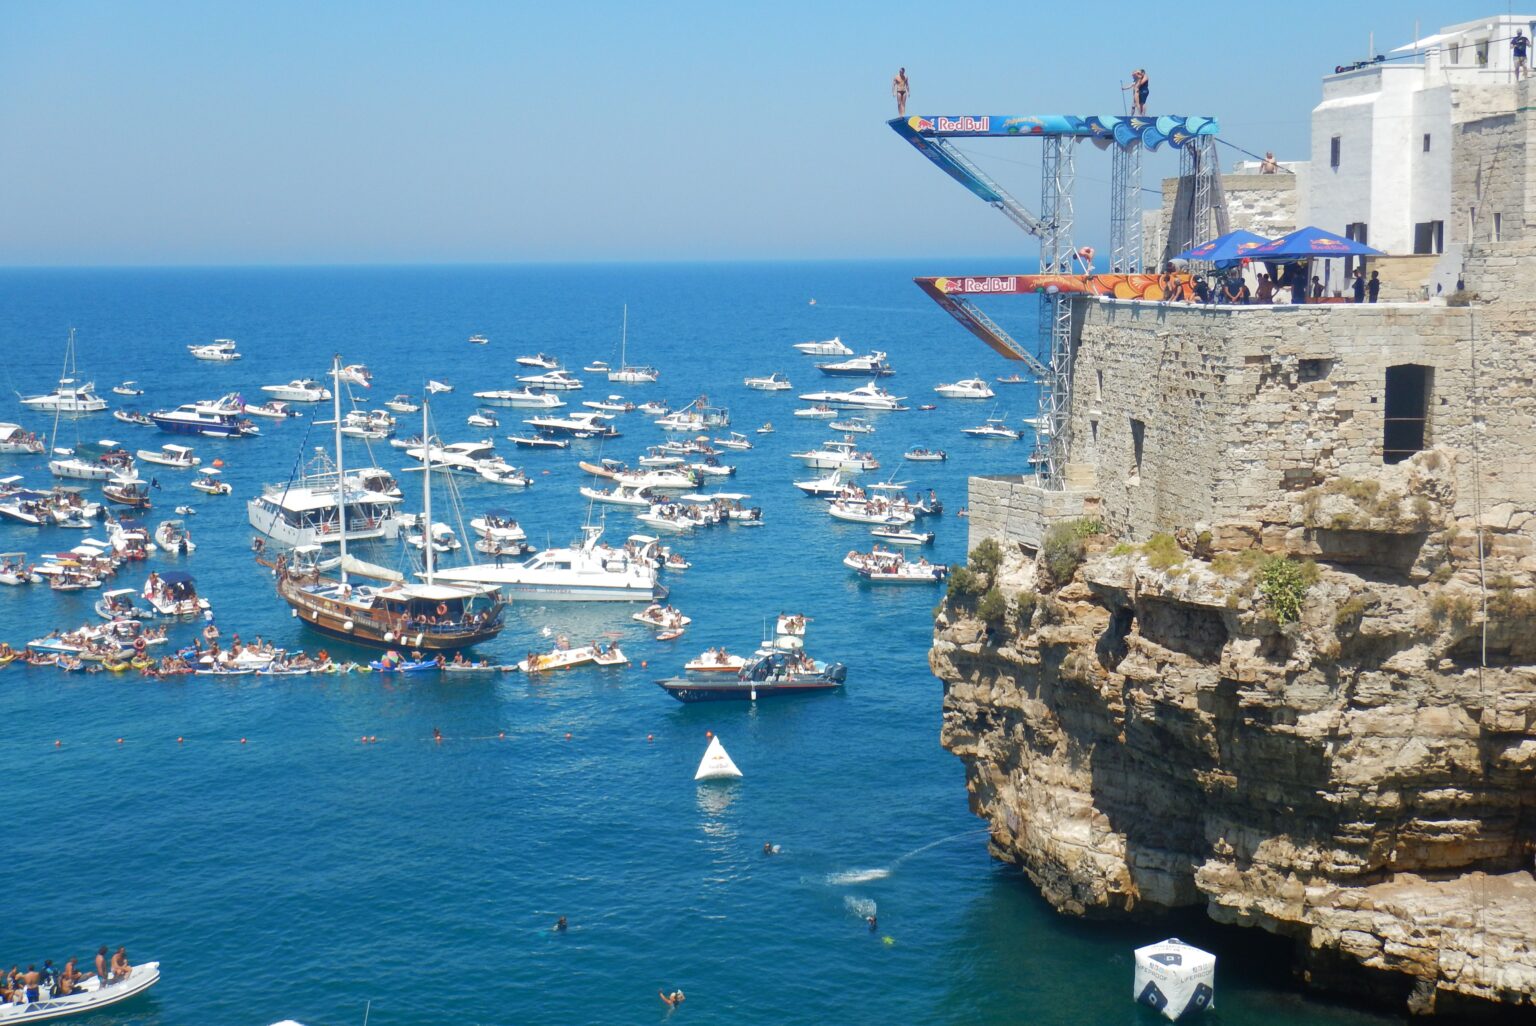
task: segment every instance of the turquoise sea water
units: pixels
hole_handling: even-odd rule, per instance
[[[671,579],[674,603],[696,620],[682,640],[658,644],[617,605],[516,606],[506,633],[483,653],[501,662],[549,645],[544,627],[578,638],[617,630],[634,666],[530,681],[521,677],[186,678],[157,682],[11,666],[0,671],[0,772],[6,809],[0,963],[56,960],[109,943],[163,964],[157,989],[98,1022],[256,1024],[289,1016],[317,1026],[375,1023],[717,1022],[1154,1023],[1154,1014],[1131,1004],[1131,947],[1179,931],[1218,948],[1217,1018],[1231,1024],[1380,1023],[1385,1017],[1301,998],[1287,977],[1284,944],[1203,929],[1196,920],[1109,926],[1067,921],[1046,908],[1020,873],[988,858],[982,824],[968,813],[961,764],[938,747],[941,689],[925,664],[937,589],[863,587],[838,562],[851,547],[869,548],[866,530],[832,521],[789,483],[808,474],[786,454],[831,436],[824,423],[793,419],[794,395],[829,383],[790,344],[837,334],[857,350],[886,349],[898,371],[887,387],[940,409],[880,416],[869,445],[897,479],[936,489],[950,513],[936,522],[938,559],[964,558],[964,477],[1020,469],[1028,448],[961,437],[994,406],[933,398],[937,382],[1014,371],[923,298],[909,277],[945,268],[883,264],[519,268],[0,272],[0,337],[6,348],[0,418],[48,428],[13,398],[52,387],[68,327],[78,327],[81,373],[106,390],[126,377],[144,384],[144,410],[323,373],[333,351],[373,369],[375,404],[441,377],[459,388],[434,406],[439,432],[451,441],[482,437],[464,424],[475,388],[512,387],[515,355],[546,349],[576,368],[597,357],[616,363],[621,303],[629,303],[630,357],[662,369],[656,386],[591,384],[573,403],[615,392],[682,403],[702,392],[731,409],[738,431],[774,422],[725,488],[750,492],[769,526],[719,529],[677,542],[695,568]],[[243,501],[264,482],[284,480],[303,450],[326,441],[307,419],[262,423],[260,439],[194,442],[203,458],[223,457],[234,497],[204,498],[166,469],[152,523],[189,501],[197,553],[148,564],[190,568],[226,630],[313,650],[324,643],[294,622],[251,557]],[[747,652],[779,610],[812,616],[810,650],[851,667],[844,693],[776,704],[681,706],[651,684],[709,645]],[[500,444],[539,479],[528,492],[461,484],[465,515],[506,505],[537,543],[569,541],[585,516],[576,461],[596,450],[524,453]],[[94,620],[87,596],[0,587],[0,637],[13,642]],[[746,776],[734,786],[692,784],[708,731],[717,732]],[[171,439],[97,415],[79,421],[80,439],[114,438],[140,449]],[[0,550],[67,549],[79,536],[0,524]],[[663,433],[632,413],[604,453],[631,459]],[[246,357],[232,365],[194,362],[185,345],[232,336]],[[791,376],[794,393],[751,393],[740,379],[779,370]],[[998,385],[997,411],[1032,416],[1032,390]],[[916,443],[950,450],[948,464],[905,464],[899,454]],[[3,457],[3,471],[46,483],[42,458]],[[668,1014],[657,988],[686,990],[686,1005]],[[633,530],[626,511],[608,512],[610,537]],[[1027,331],[1033,312],[1023,299],[1007,323]],[[142,584],[143,566],[120,574],[124,587]],[[403,466],[395,449],[376,447],[385,466]],[[501,410],[504,437],[523,413]]]

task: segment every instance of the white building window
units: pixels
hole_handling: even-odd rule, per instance
[[[1495,243],[1501,240],[1502,228],[1502,213],[1495,212],[1492,216],[1492,239]]]
[[[1457,43],[1449,43],[1447,48],[1449,59],[1449,63],[1454,65],[1459,64],[1460,50],[1460,45]]]
[[[1431,133],[1424,133],[1422,139],[1422,151],[1426,153],[1431,151]]]
[[[1330,145],[1330,168],[1336,169],[1340,166],[1341,148],[1341,136],[1336,135],[1331,138]]]
[[[1478,67],[1487,67],[1489,58],[1489,44],[1487,40],[1475,42],[1475,53],[1476,63]]]

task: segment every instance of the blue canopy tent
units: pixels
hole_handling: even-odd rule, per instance
[[[1175,259],[1203,261],[1221,263],[1240,260],[1250,257],[1253,250],[1269,244],[1270,240],[1249,231],[1238,229],[1180,253]]]
[[[1271,261],[1288,261],[1316,257],[1323,258],[1381,256],[1385,254],[1381,251],[1315,227],[1305,227],[1252,250],[1243,255],[1249,259]]]

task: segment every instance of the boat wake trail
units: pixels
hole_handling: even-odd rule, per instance
[[[888,866],[883,868],[857,869],[827,874],[824,880],[827,884],[837,886],[867,883],[888,878],[904,862],[939,845],[961,838],[968,837],[987,832],[989,828],[982,827],[947,836],[921,846],[898,857]]]

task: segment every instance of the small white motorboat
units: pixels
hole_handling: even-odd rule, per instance
[[[292,402],[316,403],[332,399],[332,392],[320,382],[313,379],[295,379],[285,384],[262,386],[261,390],[268,393],[277,399]]]
[[[133,967],[126,979],[105,983],[94,976],[87,978],[71,994],[44,997],[34,1002],[0,1005],[0,1023],[4,1025],[41,1022],[96,1011],[137,996],[158,982],[160,975],[158,962],[148,962]]]
[[[774,432],[774,429],[771,423],[766,423],[757,429],[756,430],[756,434],[770,434]]]
[[[826,496],[837,495],[846,487],[852,474],[839,469],[833,469],[827,474],[820,478],[804,481],[797,481],[793,484],[807,495],[816,496]]]
[[[570,443],[566,440],[547,437],[539,435],[529,436],[507,436],[508,440],[513,442],[517,447],[532,449],[566,449]]]
[[[562,391],[579,390],[585,387],[583,382],[565,370],[556,368],[542,374],[519,376],[517,380],[527,386],[532,386],[552,391]]]
[[[135,602],[138,593],[133,588],[119,588],[103,592],[93,607],[98,616],[107,621],[123,619],[152,619],[155,615],[152,610]]]
[[[155,541],[162,551],[171,554],[187,554],[195,551],[196,547],[184,522],[180,520],[168,520],[161,523],[154,532]]]
[[[1004,418],[994,417],[989,417],[983,425],[973,427],[963,428],[962,432],[968,436],[985,439],[999,439],[1013,441],[1020,440],[1021,432],[1007,427]]]
[[[537,388],[524,388],[513,390],[504,389],[473,392],[474,397],[486,406],[544,409],[553,409],[565,406],[565,403],[554,395]]]
[[[903,553],[877,549],[869,553],[850,552],[844,560],[844,565],[855,571],[862,579],[877,583],[910,584],[932,584],[942,581],[948,573],[947,564],[930,563],[924,558],[909,561]]]
[[[480,409],[466,418],[467,425],[489,429],[495,429],[499,427],[499,421],[494,412],[488,409]]]
[[[174,510],[179,516],[189,516],[196,515],[196,509],[189,505],[177,505]]]
[[[426,387],[426,391],[432,394],[447,393],[454,390],[452,385],[447,383],[435,380],[428,380]]]
[[[119,409],[113,411],[113,417],[121,422],[141,426],[154,426],[154,421],[147,415],[137,411]]]
[[[402,413],[415,413],[420,411],[420,405],[416,403],[410,394],[399,394],[392,399],[384,403],[385,407],[395,412]]]
[[[0,453],[17,454],[39,454],[45,451],[45,442],[34,433],[23,429],[19,424],[0,422]]]
[[[692,623],[692,619],[673,607],[653,603],[640,612],[632,615],[632,620],[663,630],[685,627]]]
[[[584,372],[605,374],[611,369],[608,363],[603,360],[594,360],[582,367]]]
[[[302,416],[299,412],[291,409],[288,403],[280,400],[270,400],[262,403],[244,406],[245,415],[276,419],[285,419]]]
[[[745,387],[756,390],[767,391],[777,391],[790,390],[793,386],[784,374],[777,372],[764,376],[748,377],[744,379]]]
[[[936,535],[932,532],[920,532],[908,530],[895,526],[888,525],[875,527],[871,531],[872,535],[890,543],[912,545],[921,545],[932,544]]]
[[[930,450],[924,447],[917,447],[904,453],[904,459],[917,462],[942,462],[947,460],[947,453],[942,450]]]
[[[481,479],[491,483],[505,486],[523,488],[531,486],[533,481],[524,471],[507,463],[500,457],[480,461],[475,465]]]
[[[137,387],[137,382],[133,380],[127,380],[115,386],[111,390],[114,394],[125,396],[140,396],[145,394],[143,389]]]
[[[202,471],[190,484],[193,489],[209,495],[227,495],[232,493],[232,486],[220,477],[220,470],[216,468],[209,468]]]
[[[794,410],[794,416],[799,417],[817,419],[832,419],[838,416],[837,410],[829,406],[819,404],[810,407]]]
[[[737,450],[749,450],[753,448],[753,444],[743,435],[733,431],[727,438],[715,437],[712,444],[724,449]]]
[[[872,433],[876,430],[873,424],[863,418],[857,417],[852,417],[831,421],[828,426],[832,429],[852,434],[867,434]]]
[[[11,586],[17,586],[34,582],[38,578],[33,572],[24,552],[12,552],[10,553],[0,553],[0,584]]]
[[[487,345],[489,341],[488,337],[482,334],[474,334],[468,337],[468,341],[470,344],[481,345]]]
[[[142,461],[174,469],[191,469],[201,465],[201,459],[193,454],[193,450],[185,445],[165,444],[158,450],[139,449],[136,454],[137,458]]]

